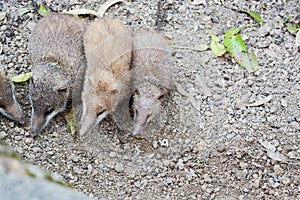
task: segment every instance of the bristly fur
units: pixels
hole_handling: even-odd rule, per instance
[[[35,27],[31,35],[29,43],[29,52],[32,63],[33,73],[30,84],[30,100],[32,105],[31,128],[32,137],[38,135],[54,116],[63,111],[66,107],[67,102],[71,99],[74,88],[80,90],[80,87],[77,82],[83,81],[75,79],[85,71],[86,63],[84,52],[83,41],[82,36],[85,30],[86,22],[70,15],[64,14],[52,14],[47,17],[41,19]]]
[[[15,97],[14,91],[14,87],[13,83],[9,80],[5,71],[0,69],[0,113],[1,113],[7,117],[21,124],[25,124],[23,113],[22,115],[22,110],[20,106]]]
[[[82,96],[83,106],[83,111],[81,121],[81,127],[80,134],[82,135],[87,133],[108,114],[114,111],[114,110],[123,97],[129,93],[130,71],[130,65],[132,46],[132,40],[130,35],[123,23],[121,21],[108,18],[104,18],[97,21],[88,26],[84,36],[84,44],[87,63],[87,67],[83,90]]]
[[[153,117],[159,113],[162,99],[168,92],[172,85],[172,76],[170,62],[170,49],[166,41],[161,36],[156,33],[148,32],[142,32],[135,35],[133,44],[132,71],[132,82],[134,94],[133,102],[134,116],[134,129],[133,134],[137,134],[147,123],[151,121]]]

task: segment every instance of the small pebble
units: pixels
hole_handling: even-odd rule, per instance
[[[115,171],[119,173],[123,172],[124,170],[124,165],[122,163],[118,162],[115,166]]]

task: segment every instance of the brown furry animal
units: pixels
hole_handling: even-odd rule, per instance
[[[0,72],[0,113],[1,113],[7,117],[21,124],[25,123],[21,108],[15,97],[14,90],[14,86],[7,76],[6,72],[2,69]]]
[[[168,44],[162,37],[155,33],[149,32],[142,32],[135,35],[133,39],[133,44],[132,73],[132,82],[134,94],[133,99],[134,121],[134,126],[133,135],[137,135],[143,127],[152,120],[152,118],[159,114],[162,101],[171,87],[172,83],[172,79],[170,63],[170,50]]]
[[[82,80],[78,80],[84,72],[86,64],[84,53],[83,41],[82,36],[85,30],[86,25],[85,21],[79,19],[73,16],[65,14],[52,14],[42,19],[41,19],[35,27],[31,35],[29,42],[29,52],[32,63],[33,73],[30,84],[30,100],[32,105],[31,128],[31,135],[36,136],[40,133],[53,117],[65,110],[68,102],[72,100],[72,95],[79,95],[80,97],[79,91],[74,92],[74,87],[80,85]]]
[[[80,136],[87,133],[109,114],[113,112],[118,104],[128,93],[130,78],[130,65],[132,46],[132,40],[130,35],[126,28],[121,21],[108,18],[104,18],[97,21],[88,26],[84,36],[84,44],[87,62],[87,67],[82,96],[83,107],[82,112]]]

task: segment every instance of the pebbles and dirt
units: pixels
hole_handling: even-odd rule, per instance
[[[198,1],[183,1],[167,0],[164,5],[165,20],[160,33],[171,39],[173,47],[172,61],[175,85],[163,107],[166,119],[158,131],[133,137],[129,137],[120,131],[111,119],[107,118],[93,133],[85,137],[79,138],[71,134],[63,117],[57,116],[39,137],[33,139],[29,133],[30,104],[28,96],[28,85],[16,85],[17,97],[27,117],[27,124],[22,127],[1,116],[0,120],[0,132],[7,134],[3,141],[12,147],[22,159],[45,170],[59,175],[61,179],[79,191],[96,198],[115,199],[300,199],[300,64],[300,54],[295,47],[295,36],[286,29],[284,24],[290,16],[299,17],[300,10],[299,1],[236,1],[208,1],[204,4],[197,4]],[[28,58],[28,38],[31,30],[39,18],[35,10],[18,17],[18,11],[23,8],[32,8],[31,1],[14,1],[0,2],[0,11],[8,13],[0,23],[0,39],[3,49],[0,58],[1,65],[8,67],[10,76],[32,71]],[[255,23],[249,16],[235,10],[250,10],[259,13],[264,21],[262,26],[252,26],[242,29],[242,35],[248,48],[252,49],[257,56],[260,68],[257,72],[251,74],[228,58],[216,58],[210,50],[202,51],[192,50],[201,45],[208,45],[210,40],[207,28],[214,34],[221,37],[228,29]],[[137,0],[115,5],[108,10],[105,15],[121,19],[131,31],[155,27],[157,2]],[[85,8],[97,10],[103,1],[52,0],[47,2],[50,9],[57,12],[77,8]],[[264,103],[256,106],[246,106],[260,101]],[[153,123],[149,129],[155,130],[157,124]],[[262,101],[268,97],[270,101]]]

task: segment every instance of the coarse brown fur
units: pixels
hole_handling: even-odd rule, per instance
[[[35,27],[31,35],[29,43],[29,50],[32,63],[33,74],[30,85],[30,98],[32,106],[31,127],[31,134],[34,136],[38,135],[54,116],[65,110],[68,101],[72,100],[72,95],[78,98],[74,101],[80,101],[80,85],[82,81],[80,79],[85,70],[86,62],[84,54],[84,50],[82,36],[85,30],[86,22],[70,15],[64,14],[52,14],[42,19],[41,19]]]
[[[108,18],[100,19],[88,26],[84,36],[84,44],[87,62],[87,67],[82,96],[83,108],[83,112],[81,120],[81,127],[80,134],[82,135],[87,133],[108,114],[114,111],[116,107],[123,97],[128,94],[130,78],[130,65],[132,46],[132,40],[130,35],[123,23],[121,21]]]
[[[1,113],[11,119],[21,124],[25,123],[21,108],[19,104],[16,100],[14,92],[14,87],[13,83],[9,79],[5,71],[0,69],[0,113]]]
[[[161,36],[156,33],[143,31],[135,35],[133,44],[132,73],[132,82],[134,94],[133,98],[134,120],[134,129],[133,134],[138,134],[139,131],[159,113],[162,101],[164,97],[168,92],[172,85],[172,78],[170,62],[170,49],[166,41]]]

